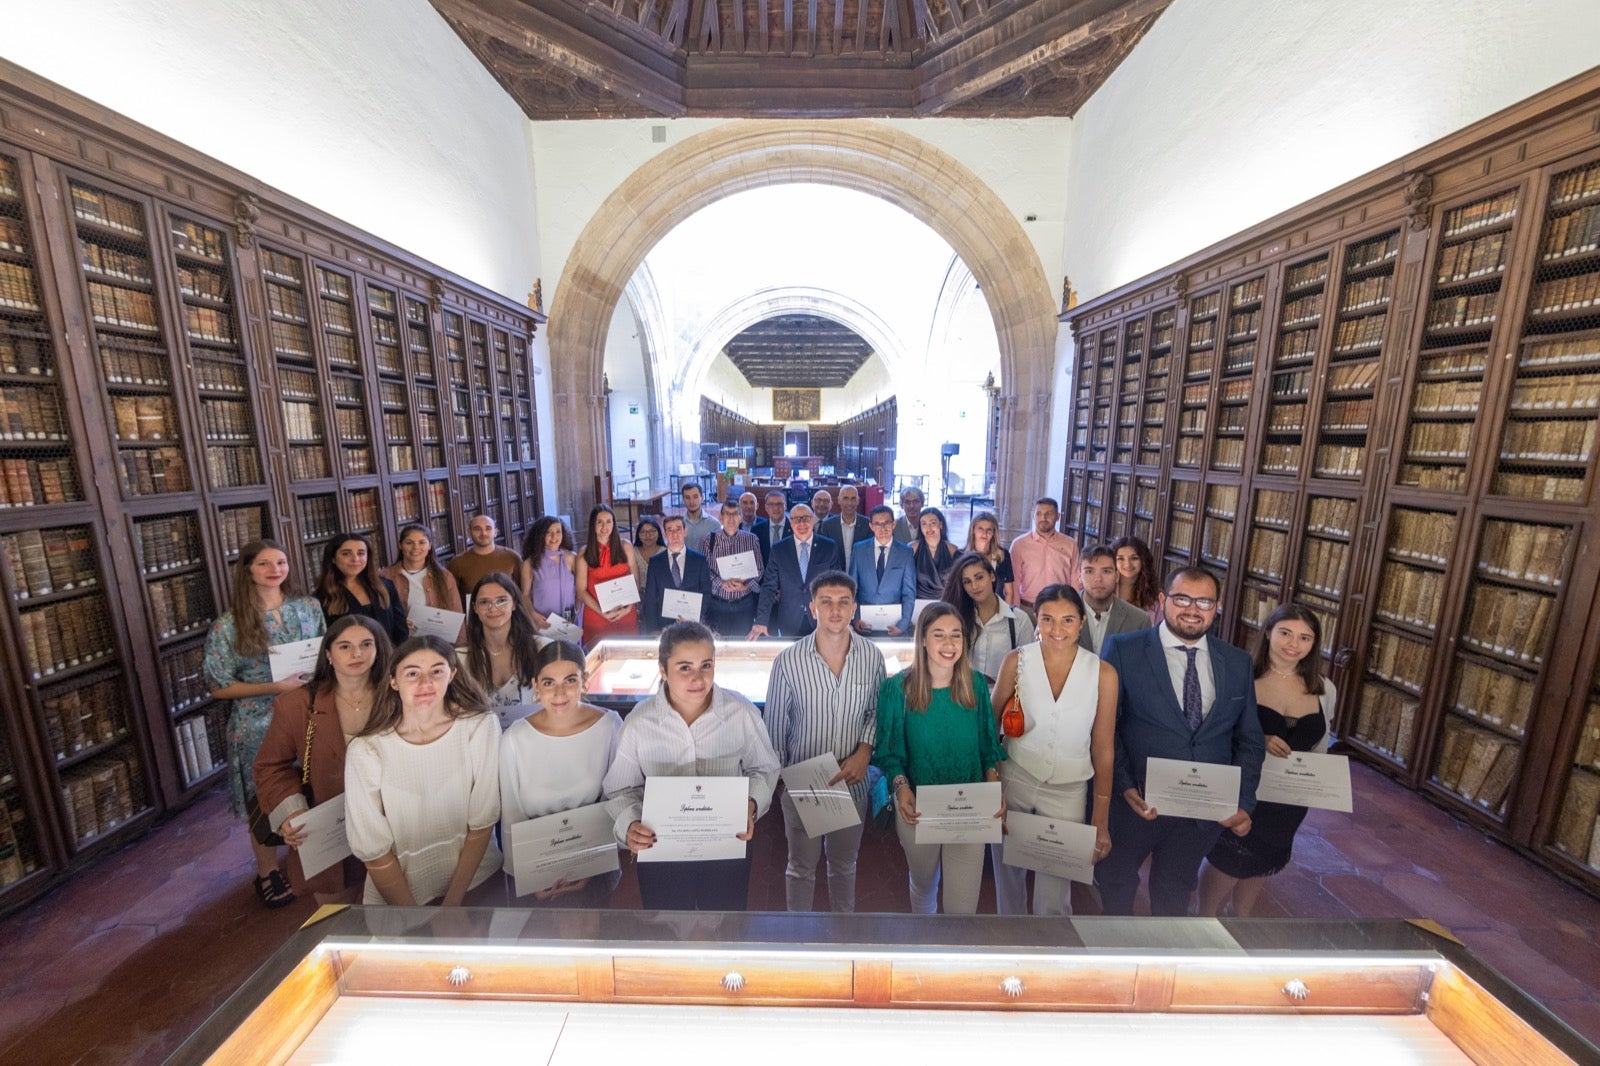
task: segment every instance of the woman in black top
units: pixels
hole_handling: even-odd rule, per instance
[[[916,586],[916,599],[939,600],[960,551],[948,539],[948,527],[942,512],[937,508],[923,508],[919,521],[920,535],[913,544],[917,579]]]
[[[325,550],[315,593],[328,621],[346,614],[363,615],[376,621],[396,647],[409,637],[406,613],[394,583],[381,575],[369,541],[359,533],[340,534],[329,542]]]

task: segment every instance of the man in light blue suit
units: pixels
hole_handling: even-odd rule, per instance
[[[1188,567],[1169,575],[1162,601],[1165,619],[1159,627],[1108,637],[1101,657],[1118,671],[1120,681],[1110,819],[1111,852],[1096,866],[1096,879],[1107,915],[1132,915],[1141,863],[1151,857],[1149,895],[1153,915],[1186,916],[1202,860],[1224,830],[1244,837],[1248,832],[1266,746],[1255,706],[1253,665],[1249,654],[1208,634],[1219,608],[1220,583],[1204,568]],[[1242,773],[1237,811],[1226,819],[1211,821],[1163,815],[1143,799],[1148,758],[1237,765]]]
[[[902,612],[898,622],[888,626],[888,636],[902,636],[911,632],[916,590],[915,558],[910,548],[894,539],[895,517],[892,508],[880,505],[869,513],[869,524],[873,538],[855,544],[850,557],[849,574],[857,584],[857,604],[899,604]],[[862,633],[869,633],[871,628],[858,619],[855,627]]]

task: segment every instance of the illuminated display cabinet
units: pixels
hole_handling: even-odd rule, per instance
[[[623,712],[660,690],[659,640],[649,639],[611,639],[602,641],[587,655],[587,691],[591,701]],[[793,642],[785,641],[717,641],[715,682],[763,706],[772,661]],[[910,666],[913,660],[913,643],[906,640],[880,640],[871,642],[883,656],[889,677]]]
[[[1545,1064],[1600,1061],[1600,1053],[1450,939],[1403,922],[1027,919],[885,915],[820,915],[349,908],[299,932],[172,1057],[173,1064],[411,1061],[455,1061],[466,1047],[476,1059],[560,1063],[680,1061],[814,1063],[847,1051],[862,1061],[981,1062],[1003,1048],[1018,1054],[1054,1046],[1089,1061],[1166,1061],[1182,1047],[1205,1047],[1204,1061],[1275,1062],[1290,1050],[1295,1063]]]

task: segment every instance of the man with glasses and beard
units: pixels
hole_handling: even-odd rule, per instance
[[[1188,566],[1169,575],[1162,598],[1164,621],[1157,628],[1108,637],[1101,657],[1119,672],[1120,686],[1110,824],[1111,852],[1095,869],[1106,915],[1132,915],[1142,862],[1151,856],[1149,895],[1152,915],[1187,916],[1201,861],[1223,831],[1247,835],[1266,746],[1255,703],[1253,662],[1247,653],[1208,634],[1218,614],[1220,585],[1214,574],[1202,568]],[[1228,818],[1212,821],[1164,815],[1143,798],[1148,758],[1237,765],[1242,770],[1238,809]]]

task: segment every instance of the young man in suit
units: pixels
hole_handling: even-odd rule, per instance
[[[857,585],[857,603],[877,605],[896,604],[901,606],[900,619],[887,628],[887,636],[900,636],[910,634],[916,595],[915,557],[911,549],[894,538],[895,517],[891,507],[880,505],[870,512],[868,524],[873,536],[857,543],[852,550],[849,573]],[[871,627],[858,619],[856,629],[863,634],[871,632]]]
[[[836,543],[814,534],[815,516],[808,504],[797,504],[788,515],[792,535],[779,542],[771,551],[763,578],[754,623],[747,637],[752,640],[767,636],[773,628],[784,638],[804,637],[815,628],[809,609],[809,580],[825,571],[842,569]]]
[[[847,485],[840,488],[837,499],[838,512],[824,519],[819,526],[819,534],[833,540],[839,545],[841,554],[848,564],[852,556],[855,545],[869,538],[866,522],[859,512],[860,494],[857,486]]]
[[[712,590],[709,564],[704,554],[687,548],[687,523],[682,515],[669,515],[662,521],[667,550],[657,553],[649,562],[642,606],[646,633],[659,633],[667,625],[680,620],[704,621]],[[701,594],[700,613],[688,619],[663,616],[663,594],[670,589]]]
[[[1153,915],[1186,916],[1201,862],[1223,831],[1247,835],[1266,746],[1255,708],[1253,663],[1248,653],[1208,635],[1219,609],[1220,583],[1204,568],[1186,567],[1169,575],[1162,599],[1164,622],[1155,628],[1108,638],[1102,658],[1118,671],[1120,681],[1113,797],[1110,818],[1111,852],[1096,868],[1096,879],[1107,915],[1132,915],[1141,863],[1151,857],[1149,895]],[[1148,758],[1237,765],[1242,773],[1237,811],[1218,822],[1163,815],[1143,799]]]
[[[1118,577],[1114,552],[1106,545],[1094,545],[1083,554],[1081,568],[1086,616],[1078,642],[1080,647],[1098,654],[1109,636],[1150,628],[1150,622],[1145,612],[1116,596]]]
[[[751,526],[750,531],[759,541],[762,554],[763,566],[767,564],[773,548],[789,533],[785,519],[786,496],[783,491],[775,489],[767,493],[763,504],[767,517],[759,519]]]

